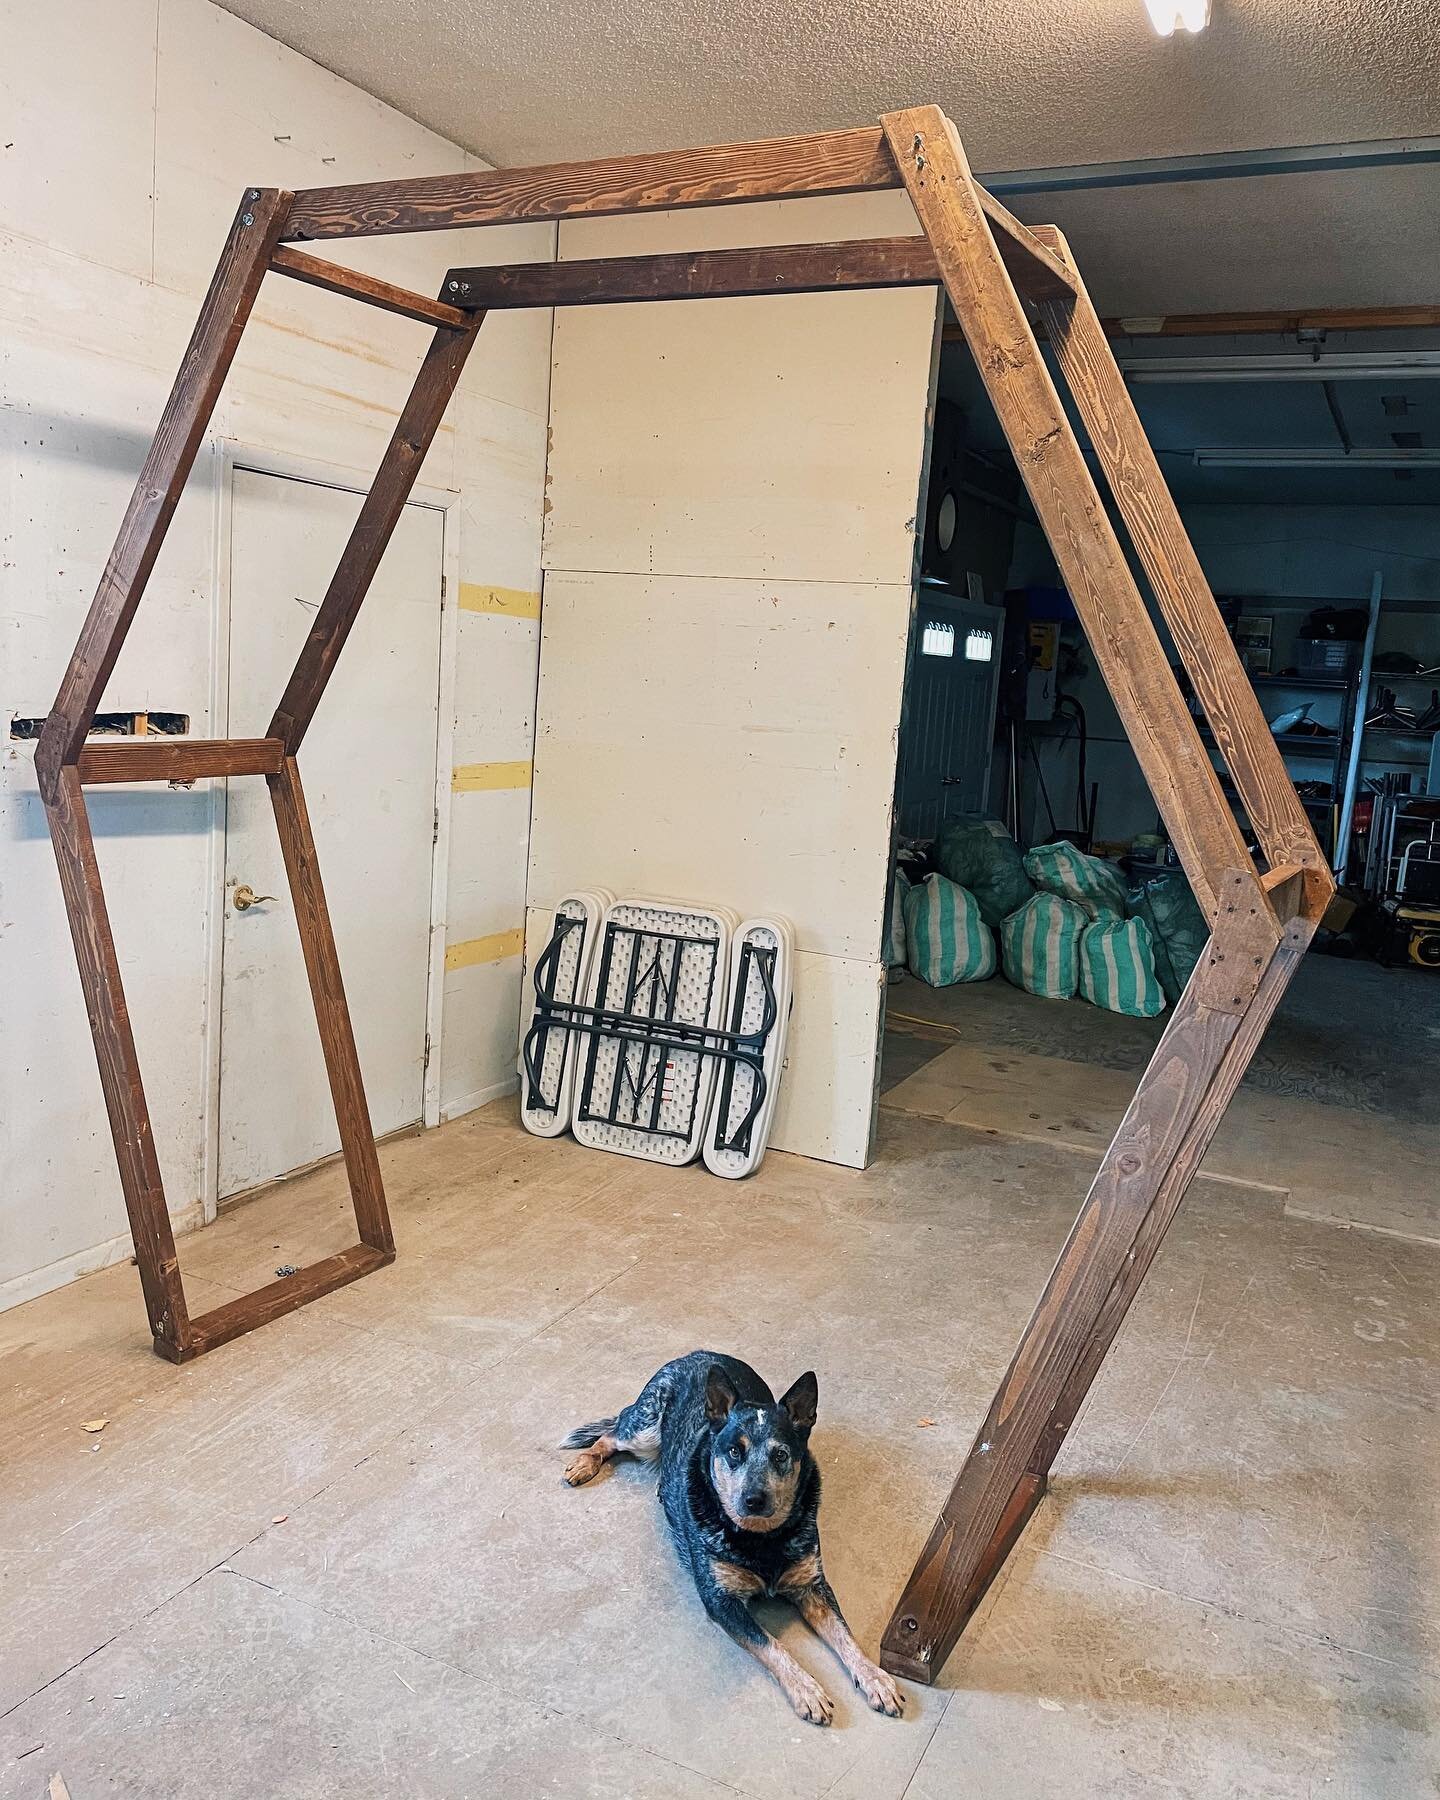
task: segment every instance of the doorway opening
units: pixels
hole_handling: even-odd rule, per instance
[[[1204,1166],[1261,1206],[1430,1240],[1440,1232],[1426,1171],[1440,1152],[1418,1062],[1395,1047],[1440,1034],[1440,983],[1392,920],[1440,916],[1425,884],[1440,861],[1440,756],[1440,615],[1433,597],[1440,473],[1395,432],[1396,420],[1425,442],[1440,416],[1440,389],[1392,370],[1394,341],[1428,350],[1431,334],[1335,332],[1311,355],[1283,337],[1117,341],[1116,356],[1264,713],[1344,896],[1291,987]],[[982,950],[961,973],[948,937],[935,984],[916,973],[917,956],[892,927],[880,1087],[882,1110],[915,1112],[1007,1138],[1102,1154],[1208,934],[1059,575],[967,349],[950,325],[942,348],[923,542],[898,757],[892,920],[929,873],[956,877],[984,909]],[[1086,918],[1063,925],[1073,942],[1006,951],[1006,910],[1053,886],[1062,843],[1112,869],[1114,885],[1085,904],[1113,904],[1154,969],[1149,1004],[1139,1004],[1146,973],[1085,956]],[[944,686],[978,607],[987,609],[996,643],[993,730],[959,705],[946,714],[932,696]],[[1136,570],[1153,622],[1193,711],[1200,712],[1142,571]],[[994,859],[945,842],[981,820],[996,834]],[[1043,991],[1053,967],[1074,956],[1055,997]],[[1201,737],[1218,765],[1220,751],[1201,720]],[[1115,942],[1123,963],[1137,946]]]

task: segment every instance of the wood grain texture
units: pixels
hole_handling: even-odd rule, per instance
[[[1200,904],[1211,919],[1216,911],[1214,872],[1247,863],[1244,842],[1168,663],[1042,358],[1019,297],[999,257],[955,130],[936,107],[887,114],[883,123],[917,212],[933,247],[951,300],[1128,736]]]
[[[1063,304],[1043,303],[1039,309],[1055,354],[1187,672],[1258,839],[1272,865],[1297,864],[1323,871],[1326,861],[1238,653],[1225,625],[1087,292],[1077,276],[1075,297]],[[1040,229],[1058,255],[1070,258],[1063,236],[1050,227]],[[1321,913],[1331,894],[1317,882],[1313,899]]]
[[[163,1351],[172,1361],[184,1363],[393,1262],[395,1253],[361,1244],[319,1261],[192,1319],[188,1345],[178,1355]]]
[[[331,924],[298,768],[293,757],[286,757],[279,772],[268,779],[304,960],[312,994],[361,1243],[392,1256],[394,1245],[369,1112]]]
[[[298,750],[360,609],[468,358],[484,313],[466,314],[464,328],[440,327],[431,342],[323,600],[316,613],[266,736],[282,739],[290,756]]]
[[[455,327],[466,325],[467,319],[455,307],[414,293],[379,278],[332,264],[280,243],[272,253],[270,267],[275,272],[327,291],[355,299],[417,322]]]
[[[1027,1473],[1021,1477],[1004,1509],[994,1535],[977,1561],[957,1602],[957,1612],[962,1628],[975,1611],[992,1581],[1008,1557],[1045,1492],[1048,1480],[1044,1474]],[[882,1649],[882,1665],[893,1675],[928,1686],[934,1678],[939,1666],[919,1654],[907,1655],[887,1644]],[[900,1635],[914,1637],[919,1648],[920,1631],[918,1619],[912,1633],[906,1627]]]
[[[442,287],[460,306],[499,309],[733,297],[940,283],[934,255],[924,237],[911,237],[531,264],[451,269]]]
[[[599,216],[810,195],[839,194],[898,187],[901,181],[879,130],[872,127],[659,153],[296,192],[282,235],[289,240],[310,240],[583,216]]]
[[[1307,883],[1313,872],[1300,865],[1280,865],[1268,871],[1261,878],[1261,884],[1279,921],[1283,924],[1307,912]],[[1317,917],[1325,911],[1321,906]]]
[[[53,788],[59,766],[76,760],[158,555],[280,233],[289,204],[288,192],[251,189],[241,202],[95,596],[37,746],[36,769],[42,792]]]
[[[144,781],[190,781],[203,778],[278,773],[286,750],[280,739],[201,739],[152,737],[111,741],[91,740],[81,749],[77,765],[81,782],[88,785]]]
[[[80,779],[74,767],[59,768],[44,799],[82,985],[150,1329],[160,1353],[178,1357],[189,1345],[189,1320],[141,1073]]]
[[[1018,291],[1031,300],[1066,298],[1075,291],[1075,279],[1070,269],[1039,236],[1034,228],[1025,226],[982,186],[972,183],[977,201],[990,226],[998,252]]]

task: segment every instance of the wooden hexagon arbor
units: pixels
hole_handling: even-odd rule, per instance
[[[895,1674],[932,1681],[1043,1492],[1050,1467],[1334,889],[1324,859],[1221,619],[1063,238],[1053,227],[1025,228],[973,181],[955,126],[934,106],[887,114],[879,127],[604,161],[304,191],[249,190],[242,202],[104,575],[37,748],[37,772],[56,850],[155,1348],[179,1363],[393,1260],[395,1249],[296,756],[487,310],[939,283],[945,286],[1142,769],[1212,932],[1207,952],[1171,1015],[999,1390],[884,1633],[882,1660]],[[188,1314],[83,793],[86,783],[264,775],[271,791],[346,1160],[360,1241],[355,1247],[197,1318]],[[267,269],[435,326],[435,335],[266,737],[254,740],[87,743],[87,735]],[[450,271],[436,301],[289,249],[288,242],[897,188],[904,185],[921,222],[923,237]],[[1180,691],[1038,347],[1027,302],[1037,312],[1269,868],[1257,872]]]

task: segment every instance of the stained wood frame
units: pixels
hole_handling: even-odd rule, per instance
[[[37,771],[56,851],[154,1342],[159,1353],[181,1362],[393,1260],[394,1243],[297,761],[308,728],[487,310],[937,284],[945,286],[1118,711],[1213,935],[1108,1150],[1020,1345],[884,1633],[881,1659],[895,1674],[932,1681],[1043,1493],[1050,1468],[1333,891],[1332,878],[1181,523],[1064,238],[1051,227],[1024,227],[974,181],[955,127],[935,106],[888,113],[877,127],[671,153],[304,191],[248,190],[233,225],[131,503],[37,749]],[[360,1240],[353,1248],[195,1319],[187,1311],[83,790],[88,783],[263,775],[271,791],[347,1165]],[[324,600],[264,739],[87,744],[91,724],[267,270],[432,326],[435,333]],[[320,260],[295,242],[905,187],[923,230],[919,237],[450,271],[435,300]],[[1178,685],[1036,341],[1038,317],[1268,865],[1258,871]]]

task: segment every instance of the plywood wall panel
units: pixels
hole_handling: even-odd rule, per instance
[[[894,771],[937,320],[934,289],[567,310],[556,315],[529,903],[545,909],[570,887],[592,885],[787,914],[797,930],[796,1002],[774,1142],[785,1149],[858,1166],[868,1155],[883,989],[880,955],[890,850]],[[877,195],[561,225],[561,259],[900,234],[919,229],[904,195]]]
[[[565,892],[588,885],[721,902],[745,914],[777,909],[793,920],[798,950],[875,962],[880,955],[898,723],[910,602],[909,586],[549,573],[543,611],[530,901],[551,906]]]
[[[557,451],[552,460],[544,561],[551,570],[627,570],[703,576],[742,575],[803,581],[894,581],[908,576],[917,508],[919,443],[923,424],[923,343],[936,309],[932,289],[706,301],[669,306],[658,330],[656,306],[580,308],[557,319],[553,382]]]

